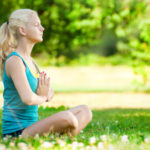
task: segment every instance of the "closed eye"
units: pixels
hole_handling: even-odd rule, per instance
[[[35,24],[34,22],[34,26],[39,27],[37,28],[41,28],[42,27],[43,28],[41,24],[40,22],[36,22]]]
[[[36,23],[33,25],[38,26],[39,26],[39,23]]]

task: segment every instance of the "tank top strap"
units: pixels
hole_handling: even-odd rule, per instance
[[[5,63],[7,59],[14,55],[15,55],[21,58],[23,62],[24,63],[26,68],[28,67],[28,66],[25,61],[17,52],[14,51],[8,55],[4,63],[4,67],[5,65]]]
[[[32,60],[38,71],[39,74],[40,72],[40,70],[38,66],[34,60]]]

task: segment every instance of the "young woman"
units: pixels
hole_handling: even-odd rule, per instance
[[[0,28],[0,54],[2,77],[4,86],[3,99],[4,97],[3,113],[2,124],[3,138],[7,135],[15,136],[22,135],[22,137],[33,136],[37,134],[42,135],[54,132],[61,133],[65,133],[71,135],[77,135],[81,130],[85,128],[87,124],[91,121],[92,117],[92,113],[86,105],[81,105],[71,109],[57,113],[46,118],[42,120],[38,121],[38,105],[48,102],[52,99],[53,95],[53,91],[50,85],[50,79],[45,72],[40,72],[38,67],[32,58],[31,53],[34,45],[38,42],[42,42],[42,38],[44,29],[41,24],[37,12],[33,10],[29,9],[18,9],[11,14],[7,22],[3,23]]]

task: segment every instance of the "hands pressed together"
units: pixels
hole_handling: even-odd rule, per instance
[[[39,96],[46,96],[47,98],[47,102],[51,100],[54,94],[54,93],[51,87],[50,86],[50,77],[48,77],[46,73],[44,71],[40,73],[38,85],[37,91],[36,91]]]

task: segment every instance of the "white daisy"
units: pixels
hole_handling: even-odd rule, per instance
[[[124,143],[128,142],[129,140],[128,141],[128,136],[127,135],[123,135],[122,137],[121,135],[121,141]]]
[[[18,142],[18,146],[20,150],[28,150],[28,147],[26,143],[22,142],[20,142],[19,144]]]
[[[104,146],[102,142],[99,142],[97,146],[98,149],[100,150],[104,149]]]
[[[42,144],[42,147],[47,148],[53,147],[53,143],[46,141]]]
[[[91,137],[89,140],[90,145],[92,145],[96,142],[96,138],[95,137]]]
[[[102,141],[106,141],[107,139],[106,135],[101,135],[100,138]]]

